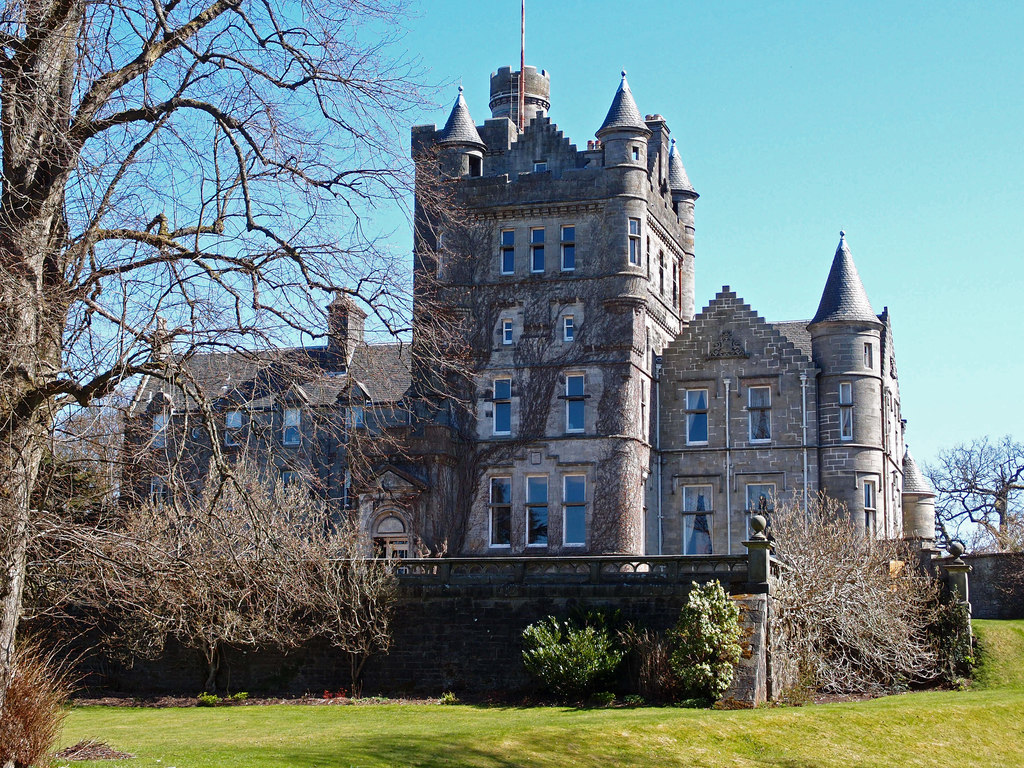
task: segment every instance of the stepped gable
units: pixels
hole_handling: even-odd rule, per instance
[[[485,148],[485,144],[481,138],[469,111],[463,95],[463,89],[460,85],[457,98],[447,121],[444,127],[438,136],[438,144],[442,146],[457,145],[467,145]]]
[[[695,192],[686,172],[680,155],[676,147],[676,140],[672,138],[669,160],[669,173],[668,178],[670,190],[674,192],[680,191],[687,192]]]
[[[623,69],[621,82],[603,123],[596,133],[599,138],[606,132],[625,130],[634,130],[645,135],[650,135],[651,132],[638,109],[626,79],[626,73]]]
[[[514,140],[509,150],[509,160],[513,167],[531,168],[535,159],[542,157],[548,162],[549,170],[554,171],[560,168],[573,168],[582,166],[582,158],[576,147],[552,121],[547,115],[532,119],[521,134]]]
[[[908,447],[905,452],[902,465],[903,473],[903,493],[934,497],[936,494],[927,478],[921,471],[912,456]]]
[[[717,358],[750,358],[749,363],[740,364],[740,367],[766,367],[770,369],[795,367],[801,370],[810,370],[814,368],[810,353],[809,334],[804,339],[793,326],[806,326],[802,323],[773,324],[764,319],[726,285],[665,349],[664,358],[666,369],[670,364],[670,357],[679,360],[677,366],[689,370],[701,370]],[[785,331],[789,331],[801,344],[796,344]]]
[[[845,238],[845,232],[840,232],[840,239],[819,305],[811,324],[827,322],[865,322],[877,325],[880,321],[872,309]]]

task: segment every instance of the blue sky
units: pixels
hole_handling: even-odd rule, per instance
[[[600,125],[625,68],[640,111],[665,115],[699,197],[696,210],[697,300],[701,307],[726,283],[769,320],[812,317],[843,228],[875,311],[891,308],[908,442],[919,461],[931,462],[940,448],[987,434],[1024,436],[1024,355],[1020,353],[1024,244],[1024,3],[904,2],[811,3],[539,2],[527,2],[527,62],[551,73],[552,120],[580,147]],[[519,61],[519,0],[422,0],[414,8],[404,45],[426,67],[428,80],[440,84],[438,109],[417,121],[443,123],[460,82],[476,122],[488,118],[488,73]]]

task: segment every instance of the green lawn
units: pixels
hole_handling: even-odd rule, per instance
[[[556,708],[482,708],[466,706],[244,707],[212,709],[143,709],[77,708],[70,714],[62,744],[92,737],[139,756],[133,761],[74,764],[134,768],[194,768],[204,766],[292,766],[299,768],[394,766],[552,766],[577,768],[628,765],[671,766],[780,766],[790,768],[877,766],[1024,766],[1024,622],[978,622],[974,625],[986,648],[978,684],[972,691],[907,694],[864,702],[730,712],[663,708],[583,710]]]

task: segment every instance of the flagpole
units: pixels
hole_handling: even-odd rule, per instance
[[[521,1],[521,63],[519,77],[519,81],[518,126],[520,132],[524,131],[525,93],[525,0]]]

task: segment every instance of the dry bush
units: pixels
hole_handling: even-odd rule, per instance
[[[868,539],[852,522],[844,505],[822,496],[807,514],[796,505],[780,504],[770,519],[775,553],[786,566],[781,579],[773,588],[776,599],[778,633],[785,638],[790,654],[789,662],[802,684],[832,694],[889,692],[938,679],[940,672],[935,638],[931,632],[940,604],[940,584],[918,568],[916,557],[909,545],[901,541]]]
[[[66,713],[65,705],[71,691],[69,681],[63,669],[36,647],[31,645],[22,647],[17,651],[15,673],[7,694],[3,716],[0,720],[0,766],[12,764],[17,768],[40,764],[51,752],[59,736]]]
[[[648,629],[641,629],[631,624],[618,632],[619,641],[628,651],[627,664],[631,680],[636,682],[638,692],[648,701],[670,701],[675,699],[679,691],[679,682],[670,665],[671,641],[667,635]]]

